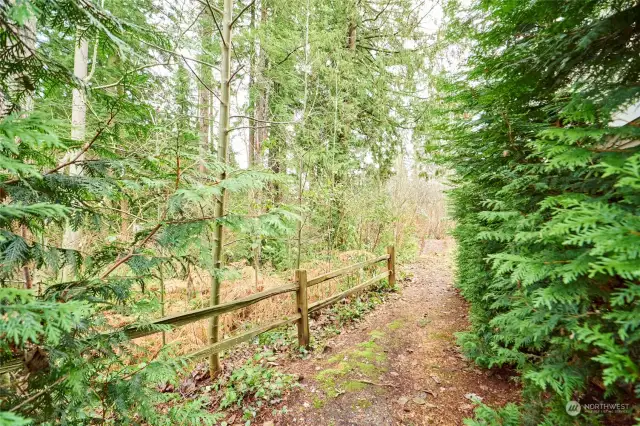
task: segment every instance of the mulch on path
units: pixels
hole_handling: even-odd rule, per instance
[[[474,406],[472,400],[478,398],[490,406],[497,407],[518,399],[519,389],[511,372],[481,370],[463,357],[455,343],[455,334],[468,328],[466,303],[453,287],[452,257],[453,243],[448,240],[426,241],[423,254],[416,263],[401,268],[408,277],[401,284],[401,291],[371,313],[354,328],[326,341],[325,350],[310,359],[296,361],[284,367],[287,371],[301,376],[300,388],[286,398],[287,412],[277,414],[265,424],[286,425],[461,425],[465,417],[471,417]]]

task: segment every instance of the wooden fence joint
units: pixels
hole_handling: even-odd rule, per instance
[[[388,246],[387,249],[388,258],[387,259],[387,268],[389,276],[388,281],[389,287],[393,288],[396,284],[396,277],[395,254],[395,246]]]

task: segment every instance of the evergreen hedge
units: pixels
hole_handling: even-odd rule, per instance
[[[638,123],[614,124],[615,113],[640,101],[640,3],[626,0],[537,1],[475,0],[469,9],[455,3],[447,4],[445,42],[458,44],[470,55],[459,73],[447,75],[437,83],[441,98],[432,114],[430,150],[455,172],[450,196],[456,222],[458,286],[471,304],[471,330],[458,338],[466,354],[484,367],[515,366],[521,374],[524,404],[517,408],[511,405],[498,412],[481,406],[471,424],[602,424],[616,418],[626,422],[639,414],[640,376],[640,149],[632,143],[640,140]],[[615,401],[629,404],[629,412],[615,415],[583,412],[571,417],[564,407],[573,400],[583,403]]]

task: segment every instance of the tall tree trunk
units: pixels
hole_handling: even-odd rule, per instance
[[[309,60],[310,43],[309,45],[309,30],[310,8],[310,0],[306,0],[305,19],[304,59],[304,84],[303,107],[302,127],[301,131],[303,138],[305,135],[306,124],[308,97]],[[302,212],[303,200],[303,192],[304,188],[303,184],[304,162],[305,153],[301,151],[299,155],[298,174],[298,205],[300,212]],[[296,269],[300,269],[301,259],[302,233],[304,223],[304,219],[301,218],[297,225],[297,242],[296,265]]]
[[[128,215],[129,211],[129,204],[127,198],[122,198],[119,204],[121,225],[120,230],[121,238],[127,239],[129,232],[129,228],[130,224]]]
[[[345,109],[346,113],[343,119],[343,127],[341,130],[339,140],[340,144],[339,148],[340,152],[341,161],[348,159],[349,155],[350,136],[351,130],[350,131],[351,120],[348,96],[345,102]],[[345,215],[345,209],[346,201],[342,193],[336,197],[336,211],[339,219],[334,230],[335,234],[334,242],[336,246],[341,247],[345,246],[347,242],[347,234],[339,231],[342,223],[342,219]],[[357,35],[357,3],[349,12],[350,17],[347,30],[347,40],[346,47],[352,55],[356,55]],[[347,177],[345,172],[335,173],[335,182],[342,183],[346,181]]]
[[[210,129],[211,121],[211,111],[210,107],[211,99],[210,89],[212,80],[212,74],[211,69],[208,65],[200,64],[200,77],[201,81],[198,86],[199,119],[198,117],[200,144],[199,148],[200,160],[199,169],[201,173],[205,173],[207,169],[206,164],[206,156],[211,153]],[[203,61],[208,61],[211,55],[213,33],[212,18],[208,13],[203,13],[200,19],[200,23],[201,55]]]
[[[269,167],[274,174],[279,174],[282,170],[282,158],[285,153],[286,147],[284,143],[284,138],[283,131],[281,128],[277,128],[272,131],[273,139],[270,144],[268,162]],[[283,196],[281,185],[277,181],[271,182],[271,189],[273,193],[273,201],[277,204],[282,202]],[[278,85],[275,85],[274,92],[278,91]]]
[[[258,42],[258,56],[256,70],[256,82],[258,90],[254,118],[255,136],[253,149],[255,157],[255,164],[262,164],[261,151],[263,142],[269,137],[269,130],[266,124],[268,114],[267,110],[268,100],[267,80],[265,74],[267,67],[267,56],[264,42]],[[267,4],[266,0],[262,0],[260,6],[260,18],[261,26],[266,25],[268,14]]]
[[[256,12],[255,3],[252,3],[250,11],[251,15],[250,22],[250,27],[254,35],[250,43],[249,55],[250,55],[249,88],[249,102],[248,115],[255,118],[256,108],[255,109],[256,99],[255,91],[257,59],[257,51],[256,47],[257,39],[255,35],[256,27]],[[257,124],[254,120],[249,123],[249,134],[247,146],[248,160],[249,167],[255,167],[257,158],[255,150],[256,136],[256,128]]]
[[[83,142],[85,138],[86,120],[86,104],[85,93],[82,89],[74,88],[72,94],[71,140]],[[87,78],[88,58],[88,40],[85,38],[81,38],[81,32],[77,30],[74,55],[74,76],[83,82]],[[74,230],[71,224],[67,224],[64,231],[62,246],[67,249],[78,250],[82,236],[81,230]],[[78,176],[82,174],[82,166],[75,164],[69,166],[68,172],[70,176]],[[71,272],[70,268],[68,267],[63,270],[63,280],[69,279]],[[69,158],[74,158],[79,152],[73,152],[69,154]],[[78,159],[82,162],[84,155]]]
[[[122,192],[122,198],[119,203],[120,217],[120,238],[125,241],[128,240],[130,227],[131,224],[129,219],[129,202],[126,193]],[[110,55],[107,62],[107,66],[110,70],[116,67],[120,64],[120,54],[115,53]],[[114,96],[123,97],[124,95],[124,88],[122,84],[115,87],[111,87],[106,90]],[[94,50],[93,61],[96,60],[97,55],[98,39],[96,39],[96,43]],[[96,64],[92,61],[92,70],[95,69]],[[88,79],[91,78],[92,73],[90,70]],[[119,130],[120,134],[121,130]]]
[[[356,47],[356,46],[357,25],[354,19],[352,19],[349,24],[347,46],[350,51],[355,51]]]
[[[231,29],[233,5],[233,0],[224,0],[222,27],[220,80],[221,96],[219,119],[218,155],[220,162],[226,165],[228,155],[227,150],[229,139],[230,93],[231,74],[230,69]],[[219,303],[221,276],[223,264],[223,228],[221,223],[216,221],[214,232],[213,260],[215,269],[212,279],[211,286],[210,305],[213,306]],[[211,344],[216,343],[219,338],[219,317],[215,316],[210,319],[209,330],[209,340]],[[221,218],[224,214],[226,191],[223,185],[221,195],[216,199],[215,216]],[[220,369],[219,356],[217,353],[210,355],[209,362],[210,373],[212,378]],[[219,179],[224,181],[227,176],[226,170],[224,168]]]
[[[268,136],[268,130],[265,123],[267,116],[266,109],[267,95],[265,71],[266,67],[266,53],[263,44],[258,37],[254,37],[251,46],[250,91],[250,108],[249,115],[254,117],[250,124],[248,149],[250,167],[262,168],[263,164],[261,152],[263,142]],[[254,229],[256,236],[253,242],[253,255],[254,281],[256,289],[260,289],[261,239],[259,223]],[[251,205],[251,213],[258,216],[261,212],[261,189],[252,189],[249,194],[249,198]],[[265,25],[267,18],[267,11],[266,0],[261,0],[260,5],[260,26]],[[251,27],[255,32],[257,28],[255,3],[251,8]]]

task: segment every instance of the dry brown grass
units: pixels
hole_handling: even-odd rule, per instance
[[[234,312],[222,315],[220,319],[221,334],[225,338],[256,326],[279,320],[295,314],[295,292],[275,296]],[[264,270],[256,284],[253,267],[236,265],[240,278],[224,281],[221,288],[221,302],[232,301],[265,290],[293,283],[293,272],[281,273]],[[165,282],[165,316],[209,305],[210,281],[205,271],[195,271],[192,275],[192,281],[196,296],[190,300],[187,295],[187,280],[172,279]],[[201,320],[175,329],[165,334],[166,343],[173,345],[178,354],[186,354],[202,348],[208,344],[208,320]],[[309,303],[324,299],[346,288],[356,285],[377,272],[372,269],[341,278],[330,280],[308,289]],[[301,265],[307,272],[309,279],[335,269],[374,257],[373,255],[362,251],[352,251],[339,254],[335,262],[314,261]],[[159,349],[162,344],[161,336],[157,334],[137,340],[141,350],[153,353]],[[374,269],[379,270],[387,266],[381,261]],[[155,284],[150,290],[159,292],[159,285]]]
[[[425,251],[425,240],[446,238],[447,232],[452,224],[447,215],[445,195],[446,185],[435,179],[426,180],[421,178],[398,175],[391,180],[388,188],[391,199],[393,221],[390,230],[383,230],[377,218],[367,217],[362,207],[353,211],[354,215],[365,214],[363,218],[355,221],[363,227],[359,233],[363,247],[378,247],[382,245],[381,235],[387,232],[387,240],[395,241],[396,252],[400,253],[405,245],[420,252]],[[222,315],[220,319],[221,337],[226,338],[246,330],[291,316],[295,313],[295,293],[289,293],[270,298],[243,309]],[[193,268],[190,273],[190,279],[166,279],[165,284],[165,316],[208,306],[210,294],[210,277],[206,271]],[[228,266],[239,274],[237,278],[222,282],[220,299],[223,303],[245,297],[258,292],[293,283],[294,271],[278,272],[266,267],[262,269],[256,282],[253,268],[243,261]],[[173,345],[178,354],[187,354],[208,345],[208,320],[202,320],[175,329],[165,334],[166,343]],[[359,249],[334,255],[326,252],[313,253],[316,259],[334,258],[334,261],[313,260],[300,265],[306,270],[309,278],[373,257],[371,253]],[[338,280],[331,280],[309,289],[309,303],[324,299],[340,291],[358,284],[376,272],[362,271]],[[144,352],[155,353],[162,345],[161,335],[157,334],[136,341]],[[112,325],[124,325],[132,319],[114,317],[110,318]],[[188,282],[192,285],[194,297],[188,298]],[[149,290],[159,293],[159,285],[156,281]],[[365,225],[372,219],[374,225],[370,230]]]

